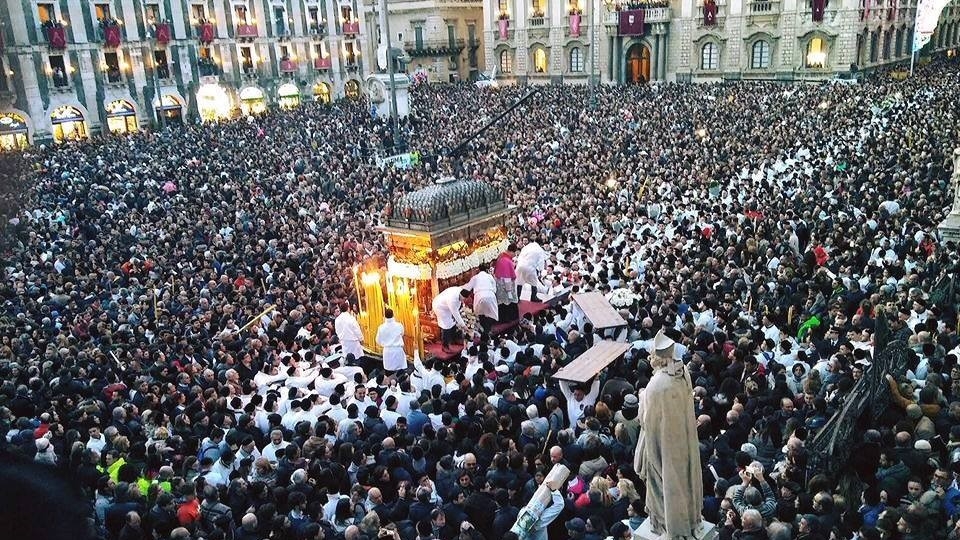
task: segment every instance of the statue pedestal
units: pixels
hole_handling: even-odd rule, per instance
[[[365,85],[367,90],[368,99],[376,108],[378,116],[388,118],[390,114],[391,87],[389,74],[383,73],[375,73],[367,77]],[[410,108],[409,101],[409,92],[410,80],[405,73],[395,73],[394,77],[397,99],[397,112],[398,118],[405,118],[409,113]]]
[[[702,521],[696,533],[693,537],[689,537],[683,540],[715,540],[719,535],[719,531],[715,525],[706,521]],[[650,521],[646,520],[634,533],[633,540],[678,540],[676,539],[668,538],[664,535],[654,534],[651,529]]]
[[[941,238],[944,243],[952,241],[960,245],[960,214],[954,213],[950,213],[938,226],[938,230],[940,234]]]

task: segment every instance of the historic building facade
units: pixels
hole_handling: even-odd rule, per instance
[[[483,43],[483,0],[423,0],[417,1],[395,0],[389,2],[389,23],[393,48],[404,50],[409,76],[420,74],[431,82],[449,82],[473,79],[484,70]],[[377,65],[375,56],[382,40],[379,25],[379,2],[375,1],[362,7],[365,22],[367,46],[366,60],[372,67]]]
[[[524,83],[555,82],[587,82],[591,76],[609,83],[631,83],[654,80],[699,81],[750,79],[815,80],[845,75],[909,59],[917,0],[484,0],[485,54],[487,64],[496,66],[502,79]],[[944,11],[932,42],[934,52],[957,47],[960,11],[955,0]]]
[[[341,97],[360,97],[366,67],[358,0],[40,0],[0,3],[2,47],[0,89],[0,145],[9,148],[49,138],[59,141],[87,137],[100,130],[132,131],[148,125],[227,117],[260,111],[269,106],[295,106],[303,100],[329,100]]]

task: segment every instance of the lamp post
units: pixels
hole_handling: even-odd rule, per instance
[[[390,122],[394,151],[400,146],[401,142],[399,130],[398,107],[396,93],[395,70],[395,66],[392,49],[392,41],[389,24],[389,14],[387,4],[387,0],[379,0],[380,20],[385,38],[387,65],[390,87]]]
[[[596,72],[596,59],[599,55],[596,50],[596,26],[599,21],[595,18],[598,10],[595,5],[601,0],[590,0],[590,43],[589,104],[591,109],[595,109],[597,105],[597,91],[596,87],[598,83]],[[605,13],[620,7],[622,0],[602,0],[605,8]]]
[[[148,48],[151,52],[153,72],[152,80],[157,101],[158,106],[154,108],[157,123],[161,130],[165,127],[165,123],[163,113],[163,107],[162,96],[160,92],[158,65],[156,60],[156,56],[153,52],[153,46]],[[150,26],[146,13],[146,4],[145,0],[141,2],[141,9],[144,25],[144,41],[147,41],[147,36]],[[144,67],[146,68],[148,62],[144,61]]]

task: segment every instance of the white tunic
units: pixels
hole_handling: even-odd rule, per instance
[[[545,264],[549,257],[546,251],[536,242],[531,242],[523,247],[518,254],[516,271],[517,275],[517,285],[529,284],[543,290],[544,287],[539,278],[539,271],[543,269]]]
[[[463,288],[467,290],[472,290],[474,294],[473,310],[478,316],[483,315],[498,321],[498,304],[496,295],[497,285],[495,278],[486,271],[481,271],[474,275],[471,279]]]
[[[351,312],[343,312],[334,320],[335,332],[341,344],[343,354],[353,354],[355,358],[360,358],[364,354],[361,344],[363,337],[363,332],[357,320]]]
[[[408,366],[403,347],[404,328],[402,324],[391,318],[385,320],[378,329],[376,339],[377,344],[383,348],[383,361],[384,369],[391,371],[405,370]]]
[[[438,320],[438,324],[441,329],[448,330],[457,326],[467,326],[460,313],[460,309],[462,305],[462,300],[460,295],[461,287],[451,287],[444,290],[433,299],[432,304],[433,311]]]

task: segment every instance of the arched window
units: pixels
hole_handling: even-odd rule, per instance
[[[890,59],[892,36],[892,31],[888,30],[888,31],[884,33],[883,42],[883,47],[882,52],[884,61]]]
[[[533,57],[534,63],[534,72],[540,74],[544,74],[548,72],[549,68],[549,58],[545,49],[539,47],[535,49]]]
[[[879,43],[879,33],[875,31],[871,33],[870,40],[870,53],[869,58],[871,63],[878,61],[880,48]]]
[[[903,45],[903,29],[897,29],[895,36],[894,57],[898,57],[902,56],[904,52]]]
[[[750,65],[751,69],[766,69],[770,67],[770,57],[771,53],[770,48],[770,44],[764,40],[757,40],[752,47],[751,60]]]
[[[504,50],[500,52],[499,60],[500,72],[503,73],[512,73],[512,62],[513,58],[509,50]]]
[[[719,48],[715,43],[709,42],[702,46],[701,51],[701,59],[700,68],[703,70],[717,70],[719,67]]]
[[[826,45],[823,39],[819,37],[814,37],[808,42],[805,65],[808,68],[816,69],[825,68],[827,61],[827,54]]]
[[[569,53],[569,68],[571,72],[579,73],[584,71],[584,63],[583,52],[580,47],[573,47]]]

